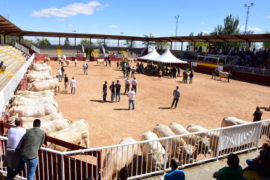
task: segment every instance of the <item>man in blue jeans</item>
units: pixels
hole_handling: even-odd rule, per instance
[[[174,107],[172,106],[176,106],[173,108],[176,108],[180,97],[180,93],[178,85],[175,90],[173,92],[173,101],[171,107],[172,108]]]
[[[129,100],[129,109],[128,107],[129,111],[131,108],[131,104],[132,106],[133,111],[135,108],[134,102],[135,100],[135,94],[136,94],[134,90],[134,88],[133,88],[128,92],[127,96],[128,94]]]
[[[45,133],[44,131],[40,129],[41,122],[39,119],[35,119],[33,123],[33,128],[26,131],[26,133],[22,139],[22,144],[20,149],[22,158],[27,165],[27,180],[34,180],[35,178],[35,173],[38,163],[38,152],[40,148],[44,142],[45,138]]]
[[[179,165],[179,162],[177,158],[172,158],[171,161],[171,168],[172,170],[168,173],[165,175],[164,180],[185,180],[185,173],[181,170],[177,169]]]

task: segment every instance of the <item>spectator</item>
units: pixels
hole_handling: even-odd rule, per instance
[[[18,149],[20,149],[21,144],[21,140],[25,133],[26,133],[26,129],[25,129],[21,127],[22,123],[22,120],[16,118],[15,123],[15,127],[11,127],[8,131],[7,136],[8,138],[6,148],[6,155],[4,161],[4,166],[8,167],[7,168],[7,180],[13,180],[16,175],[24,168],[24,163],[21,157],[20,156]]]
[[[64,70],[65,72],[64,66],[61,66],[61,74],[64,75]]]
[[[176,109],[180,96],[179,86],[177,86],[175,90],[173,92],[173,101],[171,107],[172,109],[174,105],[175,110]]]
[[[131,78],[135,78],[135,72],[136,70],[133,66],[131,69]]]
[[[125,89],[124,94],[128,93],[130,89],[130,82],[128,78],[125,80]]]
[[[115,86],[116,92],[116,102],[120,102],[120,97],[121,87],[121,83],[120,85],[119,80],[117,80],[117,82]]]
[[[119,180],[127,180],[128,178],[128,174],[129,170],[127,166],[126,166],[122,168],[119,173]]]
[[[171,161],[171,171],[165,175],[164,180],[185,180],[185,173],[181,170],[177,169],[179,165],[179,162],[177,158],[172,158]]]
[[[132,106],[133,111],[135,108],[135,104],[134,104],[136,92],[135,93],[134,88],[131,88],[131,92],[130,90],[127,95],[128,95],[129,99],[129,109],[128,107],[129,111],[131,108],[131,104]]]
[[[192,84],[192,82],[194,75],[192,69],[189,74],[189,84]]]
[[[115,85],[113,80],[112,83],[109,88],[110,88],[111,92],[111,102],[114,102],[115,94]]]
[[[75,67],[77,67],[78,60],[75,58],[74,63]]]
[[[57,73],[58,81],[61,82],[62,80],[62,71],[60,67],[57,71]]]
[[[243,172],[242,168],[239,164],[239,159],[237,155],[232,153],[228,156],[228,158],[227,163],[229,167],[225,167],[214,173],[213,177],[219,180],[242,180],[243,176]]]
[[[38,165],[38,151],[44,142],[45,137],[45,133],[44,131],[40,129],[41,122],[39,119],[35,119],[33,123],[33,128],[28,130],[22,139],[22,145],[20,149],[22,158],[26,162],[27,166],[27,180],[34,180],[35,178],[35,172]]]
[[[260,121],[263,113],[258,106],[257,108],[256,106],[256,109],[254,113],[253,114],[254,118],[253,119],[254,122],[259,121]]]
[[[65,73],[64,80],[65,91],[67,94],[67,91],[69,80],[66,74]]]
[[[105,81],[103,85],[103,102],[107,102],[106,98],[107,96],[107,81]]]
[[[161,68],[159,71],[159,79],[163,78],[162,77],[162,75],[163,73]]]
[[[137,94],[137,81],[135,77],[132,81],[132,87]]]
[[[72,79],[70,83],[71,89],[71,94],[75,94],[76,92],[76,85],[77,83],[75,79],[74,78],[73,76]]]

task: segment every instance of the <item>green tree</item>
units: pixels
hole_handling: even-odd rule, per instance
[[[66,36],[64,44],[65,46],[69,46],[70,44],[68,36],[67,38]]]
[[[144,46],[146,47],[150,45],[155,45],[155,42],[153,41],[144,41],[142,44],[146,45]],[[145,37],[150,38],[154,38],[154,35],[151,33],[147,34],[149,35],[142,35]]]
[[[135,41],[127,40],[126,40],[124,44],[126,46],[129,48],[134,47],[136,43]]]
[[[269,49],[270,47],[270,42],[263,42],[263,47]],[[269,34],[269,32],[266,32],[266,34]]]
[[[154,43],[156,44],[156,48],[159,49],[165,49],[170,47],[170,43],[167,41],[163,41],[159,42]]]
[[[81,45],[90,45],[90,44],[93,46],[96,44],[93,42],[89,39],[82,39],[80,42]],[[91,41],[91,43],[89,42]]]
[[[36,40],[36,44],[39,46],[47,46],[51,45],[50,41],[46,38],[41,39],[37,38]]]
[[[100,39],[98,40],[97,40],[96,44],[99,46],[106,45],[106,39],[105,41]]]
[[[227,35],[238,34],[240,33],[239,26],[239,21],[238,17],[233,17],[231,14],[229,15],[224,19],[224,23],[222,27],[222,25],[217,25],[214,30],[211,34],[212,35]]]

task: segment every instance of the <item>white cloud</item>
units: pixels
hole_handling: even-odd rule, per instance
[[[116,25],[111,25],[107,27],[114,29],[118,28],[118,26]]]
[[[209,34],[211,32],[208,30],[204,30],[200,32],[203,32],[203,34]]]
[[[257,27],[249,27],[248,26],[247,31],[259,32],[263,30],[262,29]],[[242,32],[243,31],[245,30],[245,26],[244,25],[240,25],[239,28]]]
[[[73,24],[65,24],[65,26],[69,27],[73,27]]]
[[[269,15],[266,17],[270,19],[270,15]]]
[[[76,3],[70,4],[64,7],[60,8],[55,8],[55,7],[32,12],[31,15],[31,16],[36,17],[59,17],[64,18],[72,16],[75,16],[79,14],[90,15],[92,15],[96,9],[97,10],[98,8],[102,8],[102,4],[97,1],[91,1],[87,3]]]

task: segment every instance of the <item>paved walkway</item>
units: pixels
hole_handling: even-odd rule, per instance
[[[227,158],[224,158],[217,161],[214,161],[191,167],[190,167],[183,169],[186,175],[186,180],[212,180],[215,178],[212,178],[213,173],[219,169],[227,165],[226,160],[227,162]],[[256,157],[259,153],[259,151],[253,151],[249,153],[243,153],[239,155],[240,161],[240,163],[242,167],[246,167],[246,162],[245,164],[246,159],[251,157]],[[155,176],[147,178],[144,179],[146,180],[158,180],[164,175],[158,175],[160,176]]]

